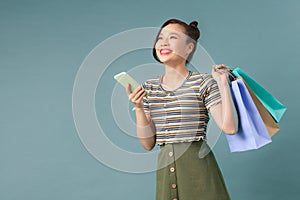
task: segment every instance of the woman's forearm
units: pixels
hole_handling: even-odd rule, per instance
[[[137,108],[135,109],[136,113],[136,121],[137,135],[142,145],[145,149],[150,150],[155,146],[156,138],[156,133],[154,124],[149,116],[148,118],[145,113],[143,108]]]
[[[236,109],[231,95],[230,88],[228,81],[224,82],[218,82],[218,85],[220,92],[222,100],[222,110],[221,114],[222,124],[222,131],[228,134],[233,134],[237,132],[238,126],[238,119]]]

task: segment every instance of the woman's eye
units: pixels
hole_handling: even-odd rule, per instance
[[[177,39],[177,37],[175,36],[170,36],[171,39]]]
[[[161,40],[162,38],[163,37],[158,37],[157,41],[158,40]]]

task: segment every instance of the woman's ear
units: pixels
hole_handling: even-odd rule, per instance
[[[195,46],[191,41],[187,46],[187,54],[189,55],[193,50]]]

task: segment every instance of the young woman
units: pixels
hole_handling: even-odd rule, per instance
[[[224,64],[212,66],[212,75],[187,70],[186,65],[191,59],[196,48],[197,41],[200,36],[200,32],[197,27],[198,23],[194,21],[188,25],[186,23],[176,19],[172,19],[165,22],[162,26],[157,36],[153,50],[153,55],[155,59],[165,65],[165,72],[160,78],[147,80],[143,85],[132,92],[129,84],[126,90],[130,101],[134,103],[136,115],[137,135],[143,147],[150,151],[156,144],[160,146],[158,161],[156,192],[156,200],[225,200],[230,199],[222,174],[215,159],[213,152],[211,151],[203,158],[199,158],[199,151],[202,145],[206,145],[206,126],[209,119],[208,112],[210,112],[216,123],[225,134],[234,134],[237,130],[237,117],[236,110],[231,97],[227,75],[218,71],[226,66]]]

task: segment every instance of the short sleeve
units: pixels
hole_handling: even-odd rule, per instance
[[[143,102],[144,111],[146,115],[150,115],[150,110],[148,98],[147,96],[142,98]],[[143,83],[142,86],[145,90],[147,93],[148,95],[149,93],[149,89],[147,83]]]
[[[214,78],[210,75],[206,74],[203,78],[203,81],[200,87],[200,95],[202,92],[203,97],[203,101],[207,110],[208,110],[215,105],[216,105],[222,101],[221,98],[221,97],[217,83]]]

